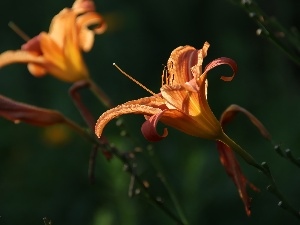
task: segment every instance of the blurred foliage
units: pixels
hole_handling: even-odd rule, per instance
[[[240,70],[232,82],[226,83],[219,80],[219,75],[228,72],[225,68],[215,69],[209,76],[209,102],[217,118],[229,104],[235,103],[245,107],[260,119],[271,133],[275,142],[293,150],[294,155],[300,156],[300,128],[299,124],[300,104],[300,85],[299,68],[267,40],[256,36],[257,25],[238,7],[227,1],[213,0],[209,1],[193,0],[181,1],[175,0],[114,1],[96,0],[97,10],[104,15],[109,27],[106,33],[97,37],[92,52],[84,55],[93,78],[107,93],[116,104],[150,95],[126,78],[112,66],[113,61],[128,73],[155,92],[160,91],[162,70],[172,50],[178,46],[188,44],[200,49],[206,40],[211,44],[205,63],[217,57],[225,56],[235,59]],[[122,163],[116,159],[109,161],[99,154],[96,160],[96,185],[90,185],[87,174],[91,144],[80,138],[71,130],[55,127],[43,129],[23,124],[16,125],[0,118],[0,223],[9,225],[24,224],[38,225],[43,223],[42,218],[47,217],[54,225],[173,224],[171,220],[147,202],[142,195],[128,197],[130,178],[124,171]],[[296,219],[277,206],[276,199],[265,190],[268,184],[263,176],[254,169],[241,162],[242,169],[249,179],[261,189],[261,193],[253,193],[252,216],[247,218],[235,187],[220,164],[214,143],[191,137],[169,128],[169,136],[163,142],[153,144],[153,151],[163,166],[165,174],[173,188],[191,224],[271,224],[296,223]],[[12,65],[0,70],[0,89],[2,94],[23,102],[57,110],[83,125],[85,124],[66,92],[70,85],[48,77],[37,79],[31,76],[24,65]],[[10,49],[18,49],[23,42],[6,24],[12,20],[29,35],[34,36],[43,30],[47,31],[52,17],[65,7],[72,5],[72,1],[11,0],[1,2],[0,29],[1,37],[0,52]],[[227,129],[227,133],[259,161],[267,161],[279,186],[293,205],[300,207],[299,199],[300,181],[298,168],[278,156],[271,145],[262,139],[246,118],[239,116]],[[257,2],[269,15],[276,17],[287,28],[299,25],[298,1],[275,1],[269,2]],[[138,173],[149,182],[152,193],[165,199],[165,204],[170,204],[167,194],[157,178],[149,161],[148,151],[144,150],[136,159]],[[136,146],[128,138],[120,136],[115,124],[111,123],[104,132],[112,142],[126,152]],[[140,142],[141,147],[147,145],[140,132],[143,116],[125,116],[124,120],[132,137]],[[99,116],[105,109],[90,92],[83,92],[84,98],[95,117]]]

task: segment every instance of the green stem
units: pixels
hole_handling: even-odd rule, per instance
[[[161,181],[168,193],[174,205],[179,216],[181,220],[184,225],[188,225],[189,224],[185,215],[183,212],[183,209],[182,209],[178,199],[177,198],[171,186],[165,177],[163,171],[161,164],[160,164],[158,159],[153,151],[152,151],[149,153],[152,160],[151,160],[154,167],[159,174],[160,181]]]
[[[134,176],[134,178],[140,186],[144,191],[146,196],[149,200],[150,203],[157,207],[161,210],[173,220],[178,224],[183,225],[187,225],[180,219],[182,218],[178,218],[172,211],[167,208],[164,204],[157,200],[155,196],[149,192],[148,188],[146,187],[145,186],[141,178],[135,173],[134,169],[131,164],[126,157],[127,156],[122,155],[117,149],[113,147],[108,144],[103,144],[107,150],[108,150],[113,154],[126,165],[127,165],[127,171],[130,175]]]
[[[259,164],[258,164],[252,156],[237,144],[224,133],[223,134],[223,135],[219,140],[231,148],[239,155],[249,164],[261,171],[264,172],[265,169]]]
[[[300,219],[300,212],[292,207],[281,193],[278,188],[272,175],[267,163],[263,162],[261,165],[256,162],[255,159],[240,146],[231,139],[225,134],[223,134],[223,136],[218,139],[228,146],[243,158],[247,163],[256,168],[260,171],[267,177],[271,184],[271,185],[268,186],[267,190],[277,197],[280,200],[279,205],[280,206],[288,211],[299,219]]]
[[[91,143],[98,144],[98,143],[90,133],[85,129],[81,127],[77,124],[71,120],[66,118],[65,120],[65,124],[75,131],[80,135],[86,139],[87,140],[91,142]]]

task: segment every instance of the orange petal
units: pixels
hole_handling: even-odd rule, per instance
[[[209,43],[205,41],[203,48],[199,50],[195,49],[194,47],[188,46],[181,46],[172,51],[167,65],[169,78],[166,79],[168,85],[172,85],[183,84],[193,79],[195,74],[194,75],[191,71],[192,67],[194,67],[196,71],[199,76],[202,74],[202,67],[203,59],[206,57],[208,48],[209,48]]]
[[[42,77],[42,76],[46,75],[47,71],[45,67],[38,64],[33,63],[29,63],[27,66],[28,69],[31,74],[36,77]]]
[[[168,85],[164,85],[161,89],[161,93],[163,97],[166,101],[166,105],[167,105],[169,109],[176,109],[181,111],[187,114],[188,115],[194,116],[198,115],[201,111],[199,100],[198,92],[194,92],[188,91],[184,85],[176,85],[170,86]]]
[[[102,134],[104,128],[109,121],[119,116],[126,114],[137,114],[150,115],[154,115],[160,113],[162,110],[159,108],[155,108],[144,104],[155,104],[155,102],[149,102],[150,100],[148,99],[154,99],[153,97],[151,98],[144,98],[128,102],[111,109],[103,113],[99,118],[95,126],[95,134],[99,137],[99,139]]]
[[[72,13],[75,14],[70,10],[66,8],[62,10],[58,13],[58,14],[54,16],[51,22],[48,34],[51,38],[56,44],[59,48],[63,48],[64,42],[66,35],[69,35],[67,31],[67,26],[71,25],[65,22]]]
[[[165,85],[161,89],[162,96],[165,98],[167,107],[170,109],[175,109],[182,112],[181,113],[185,115],[180,115],[180,118],[174,123],[174,127],[190,135],[208,139],[213,139],[217,137],[222,131],[220,124],[210,109],[207,102],[204,91],[203,86],[199,92],[195,92],[187,91],[185,87],[179,85],[175,86],[171,86]],[[183,124],[179,124],[178,120],[185,121]],[[189,122],[185,117],[189,117]],[[204,93],[201,95],[202,91]],[[204,98],[203,100],[200,98]]]
[[[82,57],[79,47],[78,38],[76,30],[76,26],[75,22],[76,16],[72,11],[68,10],[64,10],[57,15],[52,25],[54,30],[49,35],[45,33],[41,33],[40,36],[41,47],[44,57],[47,62],[47,69],[49,73],[62,80],[68,82],[75,82],[75,81],[87,79],[88,75],[88,72]],[[57,32],[58,36],[64,35],[62,42],[63,46],[61,48],[54,38]],[[56,23],[64,24],[64,29],[65,33],[60,33],[56,30],[60,26],[56,26]]]
[[[33,52],[26,51],[20,50],[15,50],[17,51],[8,50],[10,51],[6,51],[1,54],[0,55],[0,68],[7,65],[14,63],[36,63],[40,65],[44,65],[45,61],[42,56],[35,56],[37,55]]]
[[[100,34],[104,33],[107,28],[107,26],[102,16],[99,14],[95,12],[89,12],[82,15],[78,16],[76,21],[79,33],[79,43],[82,50],[86,52],[90,51],[91,47],[93,46],[94,38],[95,33]]]
[[[193,78],[191,71],[191,67],[197,64],[198,56],[198,49],[197,51],[194,47],[188,46],[180,46],[173,50],[168,61],[167,65],[169,78],[168,77],[169,82],[167,82],[167,85],[172,85],[183,84],[189,81]]]
[[[58,75],[63,74],[65,73],[67,69],[62,49],[57,45],[57,44],[47,33],[43,32],[41,35],[40,39],[41,43],[41,47],[43,54],[44,57],[47,62],[47,69],[50,74],[58,76]]]

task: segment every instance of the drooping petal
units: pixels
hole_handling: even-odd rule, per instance
[[[159,141],[166,137],[168,134],[168,132],[166,128],[164,128],[163,133],[162,135],[158,134],[156,127],[158,122],[163,115],[163,113],[164,111],[161,112],[152,116],[142,124],[141,130],[144,136],[148,141],[155,142]]]
[[[232,179],[238,190],[240,198],[241,198],[244,204],[246,213],[249,217],[251,213],[251,206],[250,208],[251,203],[251,199],[249,197],[247,193],[247,185],[249,185],[253,190],[258,191],[259,191],[259,189],[249,182],[247,180],[243,174],[239,165],[232,150],[226,145],[222,142],[221,141],[217,141],[217,147],[219,154],[221,163],[224,167],[228,176]]]
[[[160,97],[159,97],[151,96],[153,97],[148,97],[136,100],[130,101],[111,109],[103,113],[99,118],[95,126],[95,134],[100,138],[101,135],[104,128],[108,122],[117,117],[126,114],[141,114],[151,116],[157,114],[159,114],[163,110],[159,108],[161,107],[163,108],[163,103]]]

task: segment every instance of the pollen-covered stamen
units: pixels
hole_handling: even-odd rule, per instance
[[[162,86],[167,85],[173,85],[174,78],[174,74],[170,74],[167,66],[164,66],[162,77]]]
[[[125,72],[118,66],[114,63],[113,62],[113,66],[114,66],[124,75],[137,84],[141,87],[148,92],[153,95],[157,95],[149,89],[138,81],[129,75]]]

